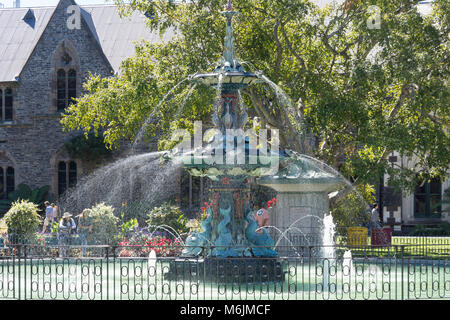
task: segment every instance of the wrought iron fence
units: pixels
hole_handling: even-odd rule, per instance
[[[85,246],[85,254],[81,258],[82,246],[70,246],[10,245],[1,249],[0,266],[0,299],[123,300],[177,300],[363,300],[450,299],[450,270],[449,247],[444,245],[439,251],[446,253],[435,259],[424,257],[410,245],[394,245],[386,247],[360,246],[338,246],[329,247],[308,245],[296,248],[297,256],[280,256],[276,258],[193,258],[181,257],[177,250],[162,248],[156,257],[149,253],[156,248],[145,248],[137,246]],[[376,250],[384,250],[383,256]]]

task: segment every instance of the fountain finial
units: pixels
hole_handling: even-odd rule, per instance
[[[224,60],[229,63],[230,66],[234,66],[236,58],[235,57],[234,39],[233,34],[232,19],[235,14],[237,14],[237,12],[233,10],[233,6],[232,5],[231,0],[229,0],[227,6],[226,11],[221,12],[227,19],[226,33],[224,47],[225,45],[224,56]]]
[[[233,8],[231,0],[229,0],[228,3],[227,7],[227,11],[232,11],[233,9]]]

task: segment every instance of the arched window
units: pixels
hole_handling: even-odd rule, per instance
[[[66,167],[66,163],[62,161],[63,162],[59,162],[58,167],[58,195],[61,195],[66,191],[67,187],[67,181],[66,175],[67,170]]]
[[[6,171],[6,196],[10,195],[8,194],[14,191],[15,187],[15,180],[14,173],[15,175],[14,168],[10,167],[8,167]]]
[[[7,88],[3,90],[0,89],[0,121],[12,121],[13,119],[13,91],[11,88]]]
[[[71,68],[68,72],[68,104],[72,103],[74,102],[73,98],[76,98],[76,71],[72,69]]]
[[[0,199],[5,199],[8,197],[9,193],[13,192],[15,189],[15,172],[13,167],[8,167],[4,168],[0,167]]]
[[[64,69],[59,69],[57,73],[57,109],[58,111],[62,111],[65,109],[66,105],[66,73]]]
[[[77,74],[75,70],[71,69],[67,71],[63,69],[59,69],[57,72],[57,110],[61,112],[72,103],[74,103],[72,98],[76,98],[77,94],[76,84],[77,82]]]
[[[69,188],[71,188],[75,186],[77,182],[77,166],[75,162],[74,161],[70,161],[69,163],[68,178],[68,184]]]
[[[62,195],[66,190],[75,186],[77,182],[77,164],[73,161],[60,161],[58,164],[58,195]]]

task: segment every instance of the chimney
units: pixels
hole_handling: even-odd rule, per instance
[[[20,8],[20,0],[14,0],[13,3],[13,7],[16,8]]]

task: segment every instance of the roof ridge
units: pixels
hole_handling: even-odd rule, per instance
[[[58,5],[50,6],[45,5],[41,6],[23,6],[18,8],[16,7],[10,7],[0,8],[0,10],[8,10],[12,11],[16,10],[37,9],[41,9],[56,8],[57,6]],[[118,5],[105,3],[106,4],[96,4],[78,5],[78,6],[83,8],[84,7],[118,7]]]

